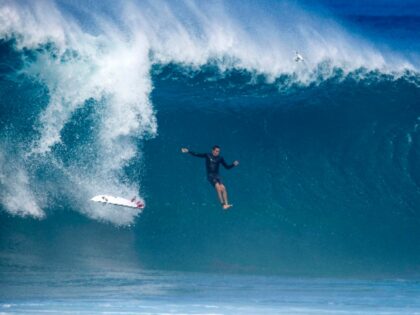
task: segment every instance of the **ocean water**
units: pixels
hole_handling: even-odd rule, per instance
[[[0,305],[2,314],[123,314],[411,314],[419,314],[420,303],[418,297],[420,293],[418,281],[406,280],[393,280],[305,279],[242,275],[238,276],[232,275],[145,271],[132,270],[122,271],[109,270],[103,271],[82,272],[74,270],[54,272],[45,277],[45,271],[38,270],[26,273],[23,278],[21,272],[9,273],[4,282]]]
[[[120,1],[116,2],[50,1],[0,1],[0,313],[159,314],[420,314],[420,76],[420,7],[416,1],[209,1]],[[180,153],[181,146],[206,153],[217,143],[228,163],[239,159],[240,166],[221,174],[234,207],[228,213],[221,210],[213,188],[207,183],[203,161]],[[94,204],[88,200],[99,193],[146,199],[145,211]],[[294,62],[295,50],[304,56],[305,62]]]

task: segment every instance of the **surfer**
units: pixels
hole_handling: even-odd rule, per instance
[[[224,210],[228,209],[233,206],[228,203],[227,193],[226,188],[222,182],[219,173],[219,167],[221,163],[226,169],[230,169],[234,167],[239,165],[239,161],[235,161],[229,165],[225,162],[224,158],[220,156],[220,147],[216,145],[212,148],[211,153],[197,153],[190,150],[186,148],[181,149],[182,153],[188,153],[193,156],[203,158],[205,158],[206,162],[206,166],[207,178],[208,180],[216,190],[217,193],[222,206]]]

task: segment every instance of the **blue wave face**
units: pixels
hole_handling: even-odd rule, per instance
[[[119,2],[111,13],[106,5],[92,8],[101,18],[97,19],[74,3],[6,3],[1,6],[0,19],[8,22],[1,31],[0,101],[0,192],[2,229],[0,235],[1,268],[60,266],[120,266],[208,271],[295,274],[411,275],[418,273],[420,259],[418,239],[420,170],[419,162],[420,82],[416,66],[417,50],[407,53],[407,46],[389,42],[386,52],[379,49],[381,44],[351,33],[336,22],[326,21],[323,12],[289,3],[247,3],[233,15],[231,5],[186,3],[176,8],[164,1],[159,8],[151,3],[135,3],[130,7]],[[234,208],[226,213],[221,210],[215,192],[206,179],[203,160],[179,153],[181,146],[207,153],[215,143],[219,145],[227,162],[239,160],[240,166],[221,174]],[[88,200],[94,195],[103,193],[125,196],[142,195],[148,204],[144,213],[92,204]],[[270,15],[260,27],[255,24],[271,5],[290,17],[281,23]],[[304,48],[305,63],[294,62],[290,43]],[[377,26],[374,18],[349,19],[362,29],[365,22]],[[257,14],[248,22],[256,27],[249,31],[243,20],[253,10]]]
[[[147,163],[144,178],[151,210],[139,221],[140,247],[144,258],[148,252],[151,265],[167,266],[175,262],[187,268],[197,268],[293,272],[367,270],[374,273],[385,270],[414,271],[419,260],[418,244],[411,239],[417,236],[420,172],[418,164],[419,144],[418,132],[420,109],[418,105],[419,89],[407,79],[394,80],[374,74],[361,81],[348,77],[328,80],[317,86],[300,87],[282,94],[274,84],[257,83],[249,84],[250,74],[234,72],[217,79],[202,72],[190,77],[166,74],[177,72],[170,67],[154,77],[156,89],[152,95],[160,125],[159,136],[149,142],[144,151]],[[219,144],[228,163],[236,159],[241,162],[240,166],[222,175],[234,208],[227,214],[221,211],[212,187],[205,180],[204,161],[178,153],[181,146],[188,146],[196,151],[209,152],[213,144]]]

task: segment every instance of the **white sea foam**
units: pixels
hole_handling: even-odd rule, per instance
[[[4,38],[15,36],[18,48],[27,47],[32,48],[49,43],[53,43],[53,50],[42,49],[37,53],[36,62],[32,63],[25,69],[26,73],[45,84],[49,92],[49,104],[39,117],[39,136],[34,142],[28,153],[28,158],[34,155],[44,155],[46,159],[51,158],[48,154],[53,146],[61,142],[61,131],[77,109],[91,99],[99,101],[106,106],[100,112],[97,150],[99,151],[97,166],[87,172],[83,167],[77,168],[77,163],[68,169],[60,165],[61,170],[75,186],[66,188],[66,192],[80,202],[74,202],[82,212],[95,219],[107,220],[117,224],[130,224],[138,213],[138,209],[121,211],[111,207],[101,207],[86,202],[92,196],[99,193],[108,193],[126,196],[132,196],[138,193],[138,185],[125,185],[118,182],[119,171],[125,163],[136,155],[136,147],[133,142],[133,137],[141,137],[145,132],[153,135],[156,131],[156,123],[149,99],[151,84],[149,73],[150,63],[147,56],[149,51],[147,38],[141,33],[133,34],[128,38],[113,26],[101,20],[102,33],[95,37],[83,32],[75,23],[63,16],[52,2],[41,2],[26,7],[13,3],[6,3],[0,11],[0,19],[7,22],[0,31]],[[43,211],[38,208],[22,208],[18,211],[17,199],[3,199],[9,210],[15,213],[38,216]],[[30,187],[26,184],[23,170],[19,181],[12,179],[7,181],[21,187]],[[43,20],[43,15],[49,16]]]
[[[36,198],[30,187],[30,181],[27,173],[24,167],[18,164],[20,163],[13,157],[13,158],[7,155],[6,150],[0,147],[0,199],[2,204],[11,214],[23,216],[31,216],[37,218],[43,218],[45,214],[41,207],[41,199]]]
[[[15,39],[17,49],[37,49],[35,60],[24,69],[26,74],[42,82],[49,90],[49,103],[39,116],[38,135],[26,153],[29,160],[34,156],[44,156],[48,163],[51,149],[61,142],[61,132],[76,110],[92,99],[103,107],[97,111],[97,131],[94,146],[98,152],[94,167],[87,169],[75,163],[65,166],[56,164],[73,185],[67,191],[76,201],[77,208],[91,218],[108,221],[121,225],[132,223],[138,211],[121,212],[111,208],[92,205],[87,201],[92,194],[105,193],[127,196],[135,195],[140,189],[139,185],[123,183],[119,180],[122,169],[128,161],[139,155],[134,141],[146,135],[155,136],[157,132],[157,123],[149,97],[153,87],[149,72],[154,63],[180,63],[197,68],[213,60],[222,68],[239,68],[264,74],[271,79],[283,74],[291,74],[301,83],[311,82],[318,77],[320,64],[325,63],[330,66],[323,68],[323,76],[331,75],[333,67],[338,67],[348,72],[359,68],[376,69],[387,73],[415,67],[396,54],[382,52],[366,40],[351,34],[329,18],[312,15],[287,1],[276,4],[274,14],[259,8],[236,12],[226,2],[209,3],[189,1],[181,2],[162,1],[109,3],[90,9],[86,2],[70,2],[84,17],[84,23],[80,23],[80,18],[71,15],[52,1],[17,2],[4,0],[0,5],[0,39]],[[11,213],[41,217],[45,214],[31,190],[25,166],[20,166],[15,178],[2,178],[2,184],[10,193],[1,200]],[[306,63],[297,63],[293,61],[295,49],[304,55]],[[112,6],[113,15],[103,13],[102,7]],[[17,193],[25,196],[26,200],[13,198]]]

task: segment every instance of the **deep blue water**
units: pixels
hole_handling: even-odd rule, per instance
[[[0,313],[101,313],[288,314],[414,314],[418,313],[420,262],[420,135],[419,21],[416,2],[298,2],[294,1],[198,2],[121,2],[81,3],[77,1],[7,2],[0,3]],[[221,173],[234,207],[228,212],[222,212],[213,189],[206,180],[203,160],[181,154],[181,146],[204,153],[217,143],[227,161],[240,160],[239,167]],[[105,193],[130,197],[137,194],[147,201],[144,212],[90,203],[91,196]],[[295,49],[305,57],[304,64],[293,61]]]

